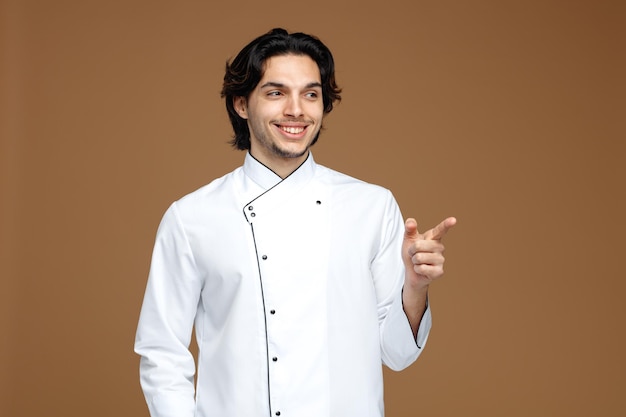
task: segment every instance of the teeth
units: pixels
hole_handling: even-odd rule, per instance
[[[293,134],[298,134],[304,131],[304,128],[302,127],[281,127],[281,129],[288,133]]]

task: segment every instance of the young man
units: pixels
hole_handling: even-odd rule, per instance
[[[222,93],[235,133],[233,146],[247,151],[243,166],[172,204],[164,216],[158,231],[134,348],[141,357],[140,369],[142,388],[152,417],[230,416],[237,417],[379,417],[383,415],[382,363],[397,371],[416,361],[426,341],[431,324],[426,292],[431,282],[442,275],[444,258],[441,238],[457,221],[451,217],[421,235],[413,218],[403,222],[398,206],[388,190],[352,178],[316,164],[309,150],[318,138],[324,117],[341,95],[335,82],[333,56],[323,43],[313,36],[275,29],[249,43],[227,67]],[[194,323],[199,350],[197,380],[194,389],[195,361],[188,348]]]

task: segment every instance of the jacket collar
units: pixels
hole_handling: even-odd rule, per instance
[[[244,198],[243,213],[249,223],[262,220],[270,213],[275,212],[277,208],[283,206],[309,184],[315,175],[316,164],[311,153],[299,167],[287,177],[283,179],[267,167],[247,153],[245,159],[243,167],[244,176],[250,181],[244,181],[243,194]]]
[[[283,182],[295,185],[305,183],[313,177],[315,170],[316,164],[310,151],[306,160],[292,173],[283,179],[273,171],[253,157],[248,151],[244,161],[243,168],[245,175],[265,190],[268,190]]]

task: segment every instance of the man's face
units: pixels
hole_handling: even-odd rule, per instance
[[[251,145],[250,152],[254,157],[279,174],[288,174],[295,169],[306,159],[309,147],[320,130],[323,118],[323,104],[321,78],[317,64],[308,55],[281,55],[266,59],[263,77],[247,99],[241,98],[236,99],[235,106],[240,116],[248,120]]]

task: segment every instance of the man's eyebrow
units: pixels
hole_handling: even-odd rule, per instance
[[[322,84],[319,82],[311,82],[306,85],[306,88],[322,88]]]
[[[285,84],[282,83],[269,81],[259,87],[262,88],[284,88]],[[322,84],[319,82],[311,82],[307,84],[306,84],[305,88],[307,89],[314,88],[322,88]]]

